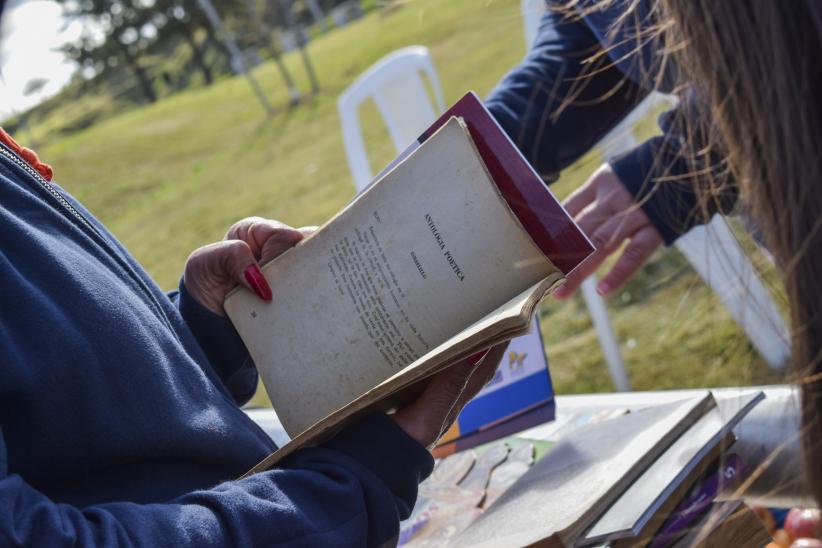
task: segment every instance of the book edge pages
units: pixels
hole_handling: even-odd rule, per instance
[[[358,412],[369,408],[392,394],[441,370],[458,360],[527,332],[530,327],[531,319],[540,301],[565,279],[562,273],[558,270],[552,275],[441,344],[402,370],[371,389],[345,406],[324,417],[295,437],[288,443],[261,461],[242,477],[268,469],[284,458],[300,448],[318,443],[324,439],[323,434]],[[499,315],[501,310],[516,309],[515,302],[521,302],[518,313],[512,313],[497,321],[490,321]],[[505,324],[511,324],[504,329],[500,329]]]
[[[532,528],[477,542],[477,539],[463,538],[477,523],[473,524],[457,538],[456,546],[483,546],[492,547],[502,545],[532,546],[550,539],[555,539],[562,546],[572,546],[580,535],[603,510],[613,503],[626,486],[635,480],[650,461],[660,455],[677,438],[712,406],[713,397],[707,390],[703,396],[685,398],[665,405],[676,406],[672,412],[679,415],[677,420],[666,433],[647,443],[649,447],[643,455],[634,460],[629,469],[584,509],[580,510],[576,518],[562,529],[550,530]],[[517,483],[530,481],[526,473]],[[590,426],[600,428],[604,423]],[[635,416],[637,414],[629,414],[624,417]],[[557,450],[555,446],[549,456]]]
[[[596,533],[597,527],[614,512],[618,510],[621,504],[628,504],[627,499],[632,488],[646,476],[651,477],[655,471],[654,466],[661,462],[669,451],[675,451],[678,442],[688,435],[699,434],[698,430],[706,430],[711,427],[709,421],[718,420],[720,424],[700,450],[696,451],[671,483],[684,481],[685,477],[679,478],[683,471],[689,473],[693,468],[697,468],[700,462],[718,445],[722,438],[721,434],[723,429],[722,419],[717,408],[713,407],[689,428],[638,477],[603,514],[591,527],[586,534],[576,545],[580,547],[626,537],[637,536],[637,532],[630,527],[623,529],[612,529],[604,532]],[[641,522],[647,512],[646,508],[635,523]],[[660,496],[647,507],[652,508]],[[665,485],[659,495],[669,486]]]
[[[577,546],[585,546],[605,541],[638,536],[663,505],[665,500],[677,491],[675,486],[668,494],[666,492],[672,484],[677,486],[687,480],[693,469],[698,467],[700,462],[706,459],[708,454],[717,446],[721,444],[724,438],[764,397],[763,392],[750,392],[750,393],[730,398],[743,404],[729,417],[723,417],[721,410],[721,398],[717,400],[717,405],[691,426],[683,435],[684,436],[699,428],[708,428],[699,424],[709,419],[710,414],[714,412],[720,423],[714,433],[700,449],[696,451],[668,485],[664,487],[638,518],[632,527],[593,534],[596,527],[622,501],[623,497],[628,497],[631,487],[627,489],[587,532],[583,542],[579,542]],[[647,473],[651,477],[654,472],[653,468],[665,455],[669,450],[676,450],[677,439],[665,452],[658,457],[651,466],[638,477],[636,481],[640,481]]]
[[[720,431],[720,437],[717,444],[720,449],[730,447],[736,438],[732,430],[766,397],[763,391],[752,391],[745,394],[731,397],[713,394],[717,404],[716,408],[724,424]],[[663,505],[664,501],[655,500],[651,506],[635,525],[633,529],[645,530],[650,521]],[[726,407],[736,407],[729,416],[725,413]],[[729,402],[737,402],[742,405],[735,406]],[[675,488],[672,492],[676,492]]]
[[[711,465],[737,440],[732,432],[727,432],[711,450],[707,452],[705,459],[692,469],[691,472],[677,488],[673,490],[668,500],[664,501],[653,515],[649,517],[642,529],[632,536],[625,536],[618,538],[613,538],[608,541],[601,541],[593,545],[610,544],[611,548],[643,548],[648,546],[673,511],[699,479],[709,470]]]
[[[601,515],[604,510],[611,505],[622,492],[641,475],[642,471],[646,469],[696,422],[710,410],[716,408],[716,402],[712,393],[708,391],[705,396],[699,400],[683,419],[655,444],[653,448],[637,460],[634,466],[612,486],[610,490],[591,506],[583,516],[565,530],[559,532],[559,536],[566,545],[572,545],[597,516]]]

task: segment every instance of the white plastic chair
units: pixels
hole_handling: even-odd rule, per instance
[[[521,10],[523,15],[524,27],[524,34],[526,50],[530,49],[537,35],[541,18],[546,10],[546,0],[521,0]]]
[[[395,51],[374,64],[343,92],[338,100],[338,107],[349,164],[357,191],[361,191],[371,182],[373,175],[368,159],[357,114],[359,104],[368,99],[373,99],[377,105],[397,151],[402,151],[417,138],[444,109],[440,85],[427,48],[420,46],[412,46]],[[604,301],[590,284],[586,291],[586,302],[610,369],[619,390],[630,390],[619,353],[619,346],[608,317]],[[516,351],[519,345],[529,348],[534,347],[526,342],[529,337],[539,336],[539,325],[535,317],[531,334],[512,341],[510,349]],[[436,107],[432,104],[422,80],[421,73],[425,73],[431,84],[437,103]]]
[[[745,332],[751,342],[771,368],[778,369],[785,365],[790,354],[788,329],[783,318],[748,258],[724,220],[718,214],[705,226],[696,227],[677,239],[676,246],[702,278],[715,292],[736,322]],[[655,91],[647,97],[596,145],[606,159],[634,148],[638,143],[633,134],[633,126],[656,106],[667,101],[672,107],[675,99]],[[546,9],[545,0],[521,0],[526,44],[529,49],[536,36],[541,18]],[[590,277],[583,285],[583,295],[588,301],[588,294],[594,290],[593,282]],[[616,385],[615,371],[609,362],[609,369]],[[616,372],[617,376],[624,376],[624,367],[622,373]]]
[[[397,151],[401,151],[416,139],[440,113],[445,110],[440,83],[427,48],[420,46],[409,46],[395,51],[379,60],[355,80],[339,97],[338,105],[348,163],[358,192],[367,186],[373,177],[358,117],[358,106],[368,98],[374,101],[387,127],[389,135]],[[427,77],[434,94],[436,105],[432,105],[421,74]]]

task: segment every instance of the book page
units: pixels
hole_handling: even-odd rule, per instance
[[[315,445],[331,437],[341,427],[362,414],[375,410],[390,411],[404,389],[415,389],[415,384],[423,382],[432,375],[478,352],[527,333],[531,325],[531,319],[540,300],[565,278],[557,272],[449,339],[408,366],[349,403],[314,424],[256,465],[246,476],[269,469],[291,453],[303,447]]]
[[[271,303],[261,301],[243,289],[228,296],[226,309],[252,355],[268,393],[286,431],[293,436],[395,374],[448,339],[524,291],[558,271],[530,239],[499,194],[460,120],[452,118],[432,137],[312,236],[262,268],[274,292]]]

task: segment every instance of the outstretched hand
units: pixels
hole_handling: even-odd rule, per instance
[[[612,268],[597,284],[597,291],[604,296],[608,296],[623,286],[644,264],[663,243],[662,237],[608,164],[604,164],[578,189],[564,202],[564,206],[591,240],[596,249],[568,278],[553,294],[560,300],[571,296],[585,279],[596,271],[606,258],[618,250],[627,239],[628,243]]]
[[[295,229],[277,221],[254,217],[250,217],[235,223],[229,230],[223,240],[197,249],[188,258],[184,273],[184,284],[190,295],[201,304],[216,314],[224,316],[223,302],[227,293],[240,284],[252,291],[260,298],[267,301],[272,300],[272,291],[260,268],[260,264],[271,260],[292,247],[315,229],[313,226]]]

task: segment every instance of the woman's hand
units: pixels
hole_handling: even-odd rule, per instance
[[[592,241],[597,250],[583,262],[553,294],[560,299],[569,297],[587,277],[596,271],[606,258],[618,250],[624,242],[629,241],[615,264],[597,285],[597,291],[607,297],[625,284],[663,243],[662,237],[607,163],[596,171],[585,184],[575,191],[563,204],[566,209]]]
[[[456,419],[462,409],[492,378],[508,346],[506,342],[452,366],[434,376],[422,394],[412,403],[396,412],[393,417],[397,424],[411,437],[430,450]]]
[[[184,284],[190,295],[201,304],[216,314],[224,316],[223,302],[228,292],[238,284],[243,285],[264,300],[271,301],[272,291],[259,266],[283,253],[316,229],[313,227],[306,227],[295,229],[277,221],[264,219],[257,217],[250,217],[235,223],[228,231],[223,241],[214,243],[195,250],[187,260],[184,273]]]

